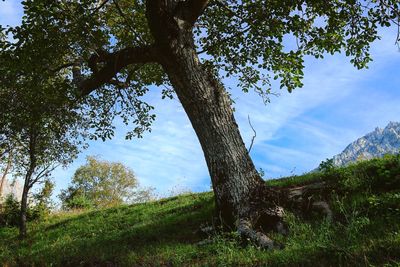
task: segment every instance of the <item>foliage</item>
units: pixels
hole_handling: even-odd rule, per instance
[[[94,207],[94,204],[92,200],[81,191],[83,190],[77,189],[76,189],[70,186],[66,190],[62,190],[59,196],[60,199],[62,203],[62,208],[65,209],[90,209]]]
[[[0,215],[0,226],[17,226],[19,225],[19,221],[20,204],[12,194],[8,194],[10,195],[7,195],[4,201],[5,202],[1,204]]]
[[[268,96],[272,91],[272,82],[277,79],[281,88],[286,88],[289,92],[302,85],[304,62],[304,56],[323,58],[326,54],[345,53],[356,68],[365,68],[371,60],[370,43],[378,39],[378,28],[396,25],[399,14],[399,4],[397,0],[372,1],[367,4],[363,1],[324,1],[271,1],[267,4],[263,1],[245,1],[227,0],[225,1],[209,1],[208,6],[197,19],[192,30],[201,64],[221,78],[236,76],[239,88],[246,92],[253,89],[268,101]],[[149,29],[149,11],[147,5],[149,1],[135,1],[121,0],[105,1],[101,5],[98,0],[66,1],[35,0],[22,2],[24,9],[23,25],[13,28],[7,28],[2,31],[2,35],[11,35],[16,42],[10,43],[2,40],[2,50],[15,49],[22,45],[29,47],[34,54],[25,52],[24,57],[30,57],[34,63],[30,68],[48,77],[64,77],[56,80],[60,89],[71,96],[80,95],[77,80],[90,81],[100,71],[102,66],[109,63],[108,59],[127,48],[132,48],[153,46],[159,36],[155,36]],[[172,97],[173,91],[170,87],[170,82],[159,63],[162,61],[158,58],[150,62],[129,65],[119,70],[108,80],[102,81],[94,94],[87,95],[79,101],[85,107],[86,113],[91,119],[88,123],[94,130],[93,138],[111,138],[114,133],[113,119],[120,116],[125,124],[133,123],[135,127],[127,134],[127,138],[142,136],[144,131],[149,130],[155,115],[151,113],[154,108],[142,99],[152,85],[160,86],[163,97]],[[72,79],[79,71],[81,75],[74,83]],[[5,66],[1,72],[8,71],[9,66]],[[17,62],[14,67],[21,66]],[[292,43],[296,45],[283,45]]]
[[[127,125],[130,121],[136,126],[126,137],[141,136],[150,126],[155,117],[151,112],[153,108],[142,99],[151,85],[168,87],[170,83],[161,65],[164,60],[165,43],[159,41],[163,35],[168,35],[163,42],[168,42],[177,33],[166,27],[159,31],[149,31],[154,20],[168,17],[168,21],[177,22],[171,28],[178,28],[182,25],[181,17],[197,6],[190,1],[140,1],[117,0],[100,2],[96,0],[69,1],[35,0],[23,1],[24,11],[22,25],[14,28],[1,29],[0,53],[0,104],[7,111],[0,114],[0,136],[6,135],[8,141],[15,137],[23,150],[16,158],[27,178],[36,173],[30,185],[49,174],[48,170],[53,163],[68,164],[76,154],[80,139],[70,137],[77,137],[81,125],[93,127],[92,138],[111,138],[114,133],[113,119],[120,116]],[[217,79],[232,76],[238,76],[238,85],[244,92],[252,88],[265,97],[270,93],[272,80],[278,80],[281,88],[286,88],[289,92],[302,85],[304,57],[309,55],[318,58],[343,51],[357,68],[364,68],[371,59],[369,52],[370,43],[378,39],[377,28],[396,24],[399,17],[399,5],[398,0],[372,1],[366,5],[364,1],[331,0],[303,1],[246,1],[226,0],[205,2],[209,4],[205,10],[201,10],[190,28],[197,48],[192,54],[201,54],[199,64],[209,73],[214,73]],[[132,58],[119,55],[136,48],[145,48],[139,56],[151,54],[151,59],[127,64],[120,63]],[[342,180],[345,187],[359,190],[364,183],[350,179],[351,171],[345,171]],[[157,8],[156,3],[177,4],[168,8],[173,14]],[[150,16],[152,5],[158,10],[154,16]],[[96,84],[85,91],[82,84]],[[34,168],[38,166],[45,166],[44,173]],[[283,44],[293,41],[296,45],[289,47]],[[107,68],[111,70],[109,75],[102,75]],[[11,36],[13,41],[7,41],[6,35]],[[170,96],[169,89],[164,95]],[[158,11],[166,14],[159,16]]]
[[[132,170],[121,163],[103,161],[89,155],[86,164],[77,169],[72,179],[71,185],[59,195],[64,207],[68,209],[79,208],[88,208],[93,207],[97,208],[116,205],[132,201],[139,202],[150,200],[151,196],[151,189],[139,189],[139,185],[136,177]]]
[[[65,167],[76,157],[80,148],[84,146],[83,140],[86,128],[85,116],[80,113],[81,106],[74,93],[68,90],[70,82],[61,74],[54,75],[54,71],[49,71],[50,63],[61,64],[64,59],[58,55],[56,49],[40,46],[45,42],[49,42],[52,35],[38,28],[34,30],[23,26],[6,30],[1,27],[2,31],[17,39],[5,39],[0,41],[0,71],[3,75],[0,79],[0,105],[2,109],[0,116],[0,142],[11,148],[13,172],[15,176],[25,179],[21,207],[21,237],[26,235],[24,219],[28,206],[27,200],[29,191],[33,186],[50,178],[52,171],[60,165]],[[39,203],[38,207],[43,207],[38,213],[45,212],[45,203]],[[46,59],[40,56],[41,52],[51,57]]]
[[[42,219],[48,217],[54,207],[54,204],[51,198],[51,196],[54,190],[55,184],[50,180],[46,180],[45,179],[44,184],[37,194],[33,194],[33,203],[31,204],[35,219]]]
[[[304,220],[289,212],[285,218],[290,230],[288,236],[274,234],[270,236],[285,246],[281,250],[263,251],[250,244],[244,244],[235,233],[216,232],[207,237],[199,234],[200,225],[213,225],[214,200],[212,193],[190,194],[148,203],[116,207],[76,214],[70,213],[54,215],[48,220],[32,226],[32,235],[30,241],[19,242],[15,240],[17,233],[13,228],[0,228],[0,261],[9,265],[17,265],[21,263],[32,265],[73,265],[84,264],[89,265],[110,264],[132,266],[315,266],[316,262],[320,266],[397,266],[400,262],[400,217],[399,206],[400,178],[398,170],[400,163],[398,155],[355,164],[326,175],[319,173],[321,181],[332,183],[332,194],[330,200],[336,218],[332,223],[320,217]],[[350,171],[353,179],[359,181],[355,187],[343,187],[341,180],[346,169]],[[290,179],[292,185],[299,185],[310,182],[310,175],[306,178],[300,177]],[[205,238],[209,241],[202,245],[197,244]],[[287,179],[282,183],[288,185]]]
[[[5,197],[4,203],[0,203],[0,227],[15,227],[19,226],[20,222],[20,217],[21,203],[17,200],[13,194],[10,194]],[[48,205],[50,201],[46,198],[41,198],[38,202],[34,203],[30,203],[27,208],[27,221],[31,222],[36,221],[36,222],[41,221],[45,219],[50,215],[51,207]]]
[[[327,160],[321,162],[318,168],[319,171],[326,173],[332,172],[334,169],[335,168],[333,158],[329,159],[325,159]]]
[[[137,1],[119,0],[105,1],[91,0],[71,1],[33,0],[23,1],[24,13],[21,26],[0,29],[0,71],[3,75],[0,79],[0,106],[5,107],[6,112],[0,114],[0,136],[6,136],[8,141],[15,137],[19,147],[24,148],[16,158],[28,180],[35,175],[29,186],[48,176],[48,170],[53,163],[69,164],[76,154],[80,144],[79,131],[83,127],[90,127],[94,130],[90,136],[95,139],[99,137],[104,140],[114,135],[114,119],[119,116],[127,124],[131,121],[135,126],[125,137],[130,138],[136,136],[141,137],[144,131],[149,130],[155,115],[151,113],[153,107],[144,101],[143,97],[152,85],[168,87],[173,81],[169,80],[165,71],[168,64],[179,64],[172,52],[181,45],[193,50],[188,55],[204,74],[210,75],[209,83],[231,76],[238,76],[238,85],[244,92],[253,89],[266,98],[271,91],[271,80],[278,80],[280,87],[289,91],[302,86],[304,56],[321,58],[327,53],[339,53],[343,51],[357,68],[365,68],[371,59],[369,52],[370,43],[378,39],[378,28],[398,24],[399,4],[397,0],[373,1],[367,4],[363,1],[332,0],[302,1],[181,1],[141,0]],[[163,90],[163,97],[171,95],[171,89]],[[177,36],[184,37],[177,45]],[[199,101],[207,106],[208,101]],[[225,101],[228,110],[230,101]],[[237,126],[232,122],[231,130]],[[5,36],[10,36],[12,41],[7,40]],[[285,43],[293,43],[292,48]],[[45,169],[37,170],[38,166]]]

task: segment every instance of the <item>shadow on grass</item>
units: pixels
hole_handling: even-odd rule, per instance
[[[21,245],[25,247],[17,259],[18,265],[50,265],[75,266],[79,265],[94,266],[103,266],[104,262],[111,266],[130,253],[143,253],[150,252],[156,247],[169,247],[197,242],[200,238],[196,233],[201,223],[208,219],[211,219],[214,207],[214,202],[212,198],[201,198],[196,201],[189,202],[182,205],[179,200],[175,203],[171,200],[168,207],[164,203],[140,204],[133,206],[125,206],[90,212],[60,221],[48,226],[31,232],[31,237]],[[152,210],[151,215],[144,218],[138,215],[148,213],[146,205]]]

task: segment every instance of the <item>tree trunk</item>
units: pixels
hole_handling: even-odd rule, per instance
[[[19,231],[19,235],[20,239],[24,239],[26,237],[27,233],[27,217],[28,199],[28,195],[30,187],[30,183],[33,173],[34,167],[31,166],[31,167],[26,174],[24,184],[22,197],[21,201],[20,218]]]
[[[189,118],[199,140],[205,157],[211,179],[219,217],[226,227],[236,227],[240,234],[257,242],[264,247],[272,248],[273,244],[271,240],[257,229],[260,225],[264,231],[279,226],[283,215],[282,209],[275,204],[279,194],[267,187],[257,172],[241,137],[231,106],[231,100],[225,89],[216,76],[201,63],[197,55],[192,31],[195,21],[209,1],[199,1],[152,0],[146,2],[146,14],[150,30],[154,39],[158,52],[158,61],[166,72],[173,87]]]
[[[149,20],[152,31],[160,50],[161,63],[170,80],[179,99],[190,120],[200,142],[206,161],[211,178],[218,212],[225,226],[236,227],[241,233],[267,247],[272,247],[272,241],[261,233],[253,230],[259,223],[265,231],[278,226],[282,218],[282,209],[275,204],[278,194],[271,189],[266,187],[265,183],[258,174],[241,137],[231,106],[231,100],[224,87],[214,75],[201,64],[196,52],[191,28],[186,28],[173,20],[157,20],[150,16]],[[155,7],[154,12],[159,11]]]
[[[20,239],[24,239],[27,235],[27,219],[28,199],[28,195],[29,191],[32,186],[32,177],[35,171],[36,167],[36,140],[37,136],[35,131],[31,127],[31,131],[29,137],[29,167],[26,172],[21,202],[20,219],[20,226],[19,224],[20,232]]]

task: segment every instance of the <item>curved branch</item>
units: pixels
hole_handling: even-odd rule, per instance
[[[73,78],[79,89],[81,95],[87,95],[96,89],[112,80],[112,78],[124,68],[130,65],[135,64],[156,63],[158,62],[157,55],[157,50],[155,46],[145,46],[141,47],[128,47],[112,53],[103,52],[98,55],[94,55],[89,59],[90,67],[93,72],[91,76],[84,79],[79,66],[75,66],[73,72]],[[102,63],[99,69],[97,69],[98,63]]]
[[[200,16],[201,16],[208,5],[210,1],[211,0],[186,0],[188,1],[180,2],[180,3],[177,7],[176,14],[179,18],[187,22],[188,22],[192,27]]]

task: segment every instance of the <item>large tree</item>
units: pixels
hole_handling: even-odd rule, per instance
[[[260,222],[264,230],[278,227],[282,218],[282,210],[280,206],[279,193],[267,187],[257,172],[241,137],[231,106],[232,102],[222,82],[227,76],[237,76],[238,87],[245,91],[253,89],[266,98],[270,90],[271,80],[278,80],[282,87],[290,91],[302,85],[304,55],[323,57],[325,53],[346,53],[357,68],[363,68],[370,61],[369,44],[378,38],[377,31],[379,27],[399,23],[399,2],[395,0],[370,1],[358,0],[286,0],[282,1],[268,0],[82,0],[33,0],[24,2],[26,12],[22,23],[48,34],[48,46],[63,56],[65,63],[59,66],[45,66],[55,71],[66,71],[66,78],[73,78],[75,90],[92,106],[93,124],[99,135],[105,138],[112,136],[112,119],[120,114],[126,123],[131,120],[138,126],[127,136],[141,135],[149,126],[154,117],[149,112],[153,109],[139,98],[148,90],[150,85],[167,86],[162,92],[164,96],[171,96],[172,92],[176,94],[188,116],[201,144],[211,177],[217,208],[226,225],[237,227],[241,233],[268,247],[272,247],[272,241],[255,228]]]

